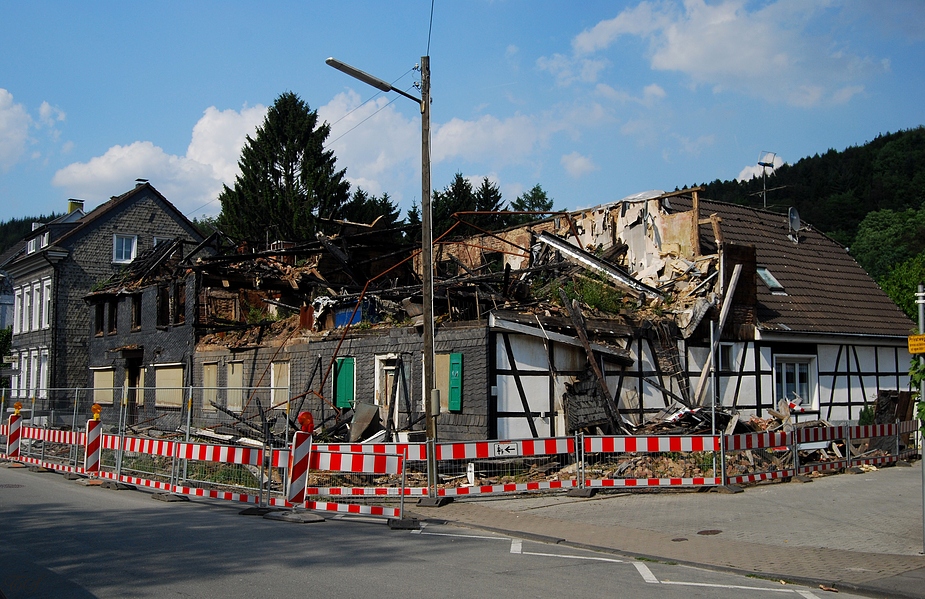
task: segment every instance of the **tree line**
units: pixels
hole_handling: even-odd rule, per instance
[[[705,198],[761,208],[763,204],[762,189],[766,185],[768,210],[785,211],[791,206],[796,207],[802,219],[846,247],[858,262],[911,318],[918,319],[913,293],[918,284],[925,281],[925,144],[925,127],[878,135],[868,143],[838,151],[833,149],[780,167],[768,174],[766,184],[760,176],[744,181],[715,181],[703,184]]]

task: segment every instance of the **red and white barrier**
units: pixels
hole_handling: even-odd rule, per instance
[[[101,421],[94,419],[87,422],[84,461],[84,468],[87,473],[97,473],[100,469],[101,445]]]
[[[7,457],[14,459],[20,457],[20,440],[22,425],[22,416],[19,414],[11,414],[8,421],[7,450]]]
[[[299,431],[294,434],[292,443],[291,460],[289,467],[289,483],[288,502],[295,504],[302,503],[305,499],[308,473],[311,454],[312,434],[305,432]]]

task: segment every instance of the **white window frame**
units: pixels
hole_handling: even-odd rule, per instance
[[[19,287],[14,290],[14,306],[13,329],[13,334],[18,335],[21,331],[21,317],[23,296],[21,287]]]
[[[28,285],[23,287],[22,323],[20,330],[23,334],[31,330],[31,310],[32,312],[31,303],[31,286]]]
[[[47,231],[41,235],[40,238],[40,248],[44,248],[48,246],[50,242],[50,232]]]
[[[51,278],[46,278],[42,280],[43,290],[43,299],[42,318],[41,325],[43,329],[47,329],[51,328],[51,321],[50,317],[51,309]]]
[[[32,285],[32,330],[39,330],[42,325],[41,315],[42,305],[42,288],[41,281],[36,280]]]
[[[226,378],[225,382],[226,392],[226,409],[236,412],[242,412],[244,405],[244,391],[243,387],[244,379],[244,361],[233,360],[226,363]],[[231,383],[239,383],[234,385]]]
[[[126,264],[132,262],[135,258],[137,254],[137,245],[138,235],[120,234],[117,233],[113,235],[113,263],[122,264]],[[131,247],[130,256],[126,258],[124,245],[120,245],[120,241],[123,243],[131,239]]]
[[[14,361],[11,365],[15,372],[11,376],[11,382],[10,386],[11,392],[11,397],[15,398],[19,398],[19,383],[21,379],[20,368],[21,359],[18,352],[13,352],[12,355]]]
[[[38,243],[38,237],[34,237],[27,241],[27,254],[32,254],[36,252]]]
[[[271,386],[270,401],[273,408],[288,411],[290,376],[290,362],[286,360],[271,362]]]
[[[169,242],[173,239],[170,237],[162,237],[154,236],[153,238],[152,247],[157,247],[160,243],[164,243]]]
[[[30,349],[30,375],[28,395],[30,397],[38,397],[39,385],[38,377],[39,371],[39,355],[37,349]]]
[[[48,348],[40,348],[39,351],[38,386],[39,386],[38,397],[44,399],[48,397],[48,374],[49,352]]]
[[[803,401],[800,405],[803,409],[813,411],[818,409],[818,383],[817,360],[816,355],[800,354],[775,354],[774,359],[774,392],[775,404],[782,399],[786,399],[792,401],[793,397],[778,397],[778,377],[786,375],[781,369],[787,364],[806,364],[807,368],[807,379],[806,383],[808,390],[807,397],[802,397]]]

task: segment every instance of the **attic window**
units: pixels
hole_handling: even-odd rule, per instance
[[[766,267],[757,267],[757,274],[770,290],[773,295],[787,295],[782,284],[774,277]]]

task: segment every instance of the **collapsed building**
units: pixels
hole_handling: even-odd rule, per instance
[[[908,388],[906,337],[913,325],[841,246],[795,216],[702,200],[696,189],[670,193],[649,193],[492,232],[473,230],[466,236],[434,235],[435,386],[441,391],[438,440],[477,440],[559,436],[585,431],[609,433],[706,431],[748,418],[778,413],[783,403],[796,420],[851,421],[881,392]],[[135,425],[178,416],[183,403],[176,389],[190,386],[195,424],[200,431],[256,436],[270,428],[281,436],[301,409],[313,412],[320,434],[338,438],[423,439],[422,341],[423,303],[419,244],[404,230],[341,222],[339,232],[306,244],[276,242],[266,249],[220,248],[213,254],[200,246],[184,254],[179,247],[146,257],[149,263],[111,280],[86,298],[97,315],[91,342],[91,368],[101,390],[123,380],[146,391],[130,394]],[[127,315],[143,293],[150,294],[153,310],[139,308],[137,326],[108,329],[101,306],[124,302]],[[465,226],[469,214],[459,213],[456,217]]]

